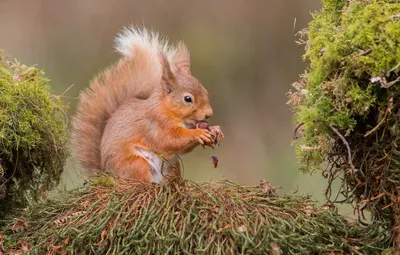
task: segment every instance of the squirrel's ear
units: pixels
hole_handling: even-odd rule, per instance
[[[161,64],[162,72],[161,82],[163,89],[166,93],[169,93],[174,89],[175,85],[175,77],[171,70],[170,65],[165,54],[162,52],[160,52],[159,55]]]
[[[188,74],[190,74],[190,54],[185,44],[181,42],[180,42],[176,50],[176,53],[173,59],[173,71],[174,73],[179,72],[184,72]]]

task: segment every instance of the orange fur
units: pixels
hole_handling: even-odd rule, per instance
[[[164,42],[158,42],[158,35],[145,30],[124,30],[124,34],[118,37],[119,43],[118,48],[125,56],[98,76],[91,82],[90,87],[81,94],[76,117],[73,121],[72,141],[75,149],[74,154],[86,169],[94,171],[114,171],[120,177],[148,182],[160,180],[165,172],[179,168],[175,154],[181,154],[189,152],[200,144],[208,144],[212,142],[211,131],[200,129],[195,129],[197,122],[212,116],[212,111],[206,89],[190,73],[190,55],[185,45],[181,43],[175,48],[171,48]],[[163,162],[157,154],[165,155],[167,162]],[[186,101],[189,96],[192,102]],[[171,166],[168,162],[175,162]]]
[[[125,158],[120,161],[116,162],[115,168],[117,169],[116,172],[119,177],[126,179],[131,179],[144,182],[152,182],[151,168],[147,161],[141,157],[134,155],[130,155],[126,154],[126,158]],[[134,169],[134,171],[131,170]]]

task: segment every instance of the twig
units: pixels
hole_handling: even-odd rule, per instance
[[[400,75],[398,78],[386,84],[384,84],[380,85],[384,88],[388,88],[396,83],[400,81]]]
[[[364,136],[365,137],[366,137],[377,130],[386,120],[386,119],[388,112],[385,112],[384,116],[380,122],[371,130],[367,132]]]
[[[350,147],[347,141],[341,133],[335,128],[332,125],[325,121],[321,120],[314,120],[314,122],[318,122],[323,123],[328,126],[331,130],[339,136],[345,146],[346,146],[348,154],[348,163],[350,166],[353,173],[356,172],[356,169],[352,162],[352,157]]]
[[[295,127],[293,131],[293,138],[294,140],[298,139],[297,133],[299,128],[305,124],[304,122],[299,122],[301,123],[298,123]]]
[[[381,208],[380,210],[384,210],[394,205],[392,204],[394,203],[391,203]]]
[[[386,120],[387,116],[392,108],[393,108],[393,97],[390,97],[390,93],[388,91],[388,95],[390,98],[388,100],[388,105],[385,111],[385,113],[381,121],[371,130],[367,132],[364,136],[365,137],[366,137],[377,130]]]
[[[398,63],[398,64],[388,71],[386,74],[387,77],[391,75],[389,74],[394,71],[396,69],[400,67],[400,63]]]
[[[386,194],[387,193],[383,192],[378,195],[374,197],[360,201],[359,203],[360,205],[373,201],[382,197],[386,195]]]
[[[359,50],[359,51],[357,55],[358,56],[362,56],[367,54],[371,52],[372,50],[373,49],[368,48],[364,50]]]
[[[390,16],[389,19],[393,19],[400,18],[400,13],[397,13],[397,14]]]
[[[75,84],[70,85],[60,96],[61,96],[61,97],[65,95],[65,93],[69,91]]]

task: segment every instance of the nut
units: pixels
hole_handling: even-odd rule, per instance
[[[201,129],[205,129],[209,130],[209,124],[205,121],[202,121],[198,122],[196,126],[197,126],[197,128]]]

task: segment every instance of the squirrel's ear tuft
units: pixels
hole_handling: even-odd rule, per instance
[[[175,73],[178,72],[184,72],[188,74],[190,74],[190,55],[189,51],[186,46],[183,42],[180,42],[177,48],[176,47],[176,52],[174,56],[172,61],[173,63],[173,70]]]
[[[170,65],[164,52],[160,51],[159,54],[160,61],[162,70],[162,74],[161,81],[163,88],[164,91],[168,93],[170,93],[174,88],[176,83],[175,81],[175,77],[171,70]]]

